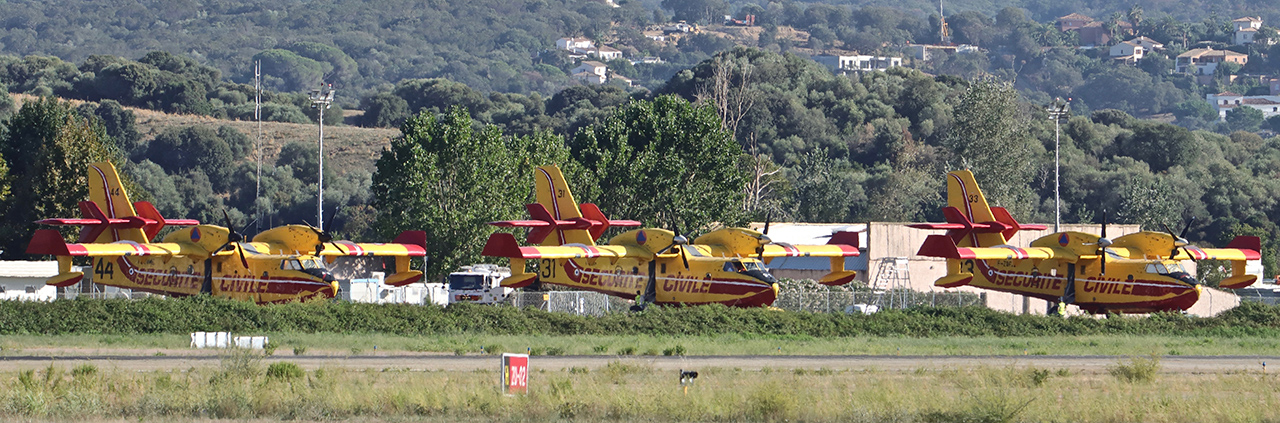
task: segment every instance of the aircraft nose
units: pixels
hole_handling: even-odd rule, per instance
[[[339,289],[339,285],[337,281],[331,281],[330,284],[328,297],[332,298],[337,297]]]

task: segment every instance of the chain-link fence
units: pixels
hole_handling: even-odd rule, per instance
[[[823,313],[848,313],[864,310],[873,305],[880,309],[901,308],[920,306],[953,307],[976,305],[984,305],[982,298],[974,293],[937,291],[923,292],[902,289],[880,292],[867,291],[857,292],[842,291],[822,292],[781,291],[773,306],[784,310]]]
[[[630,302],[623,299],[595,292],[577,291],[554,291],[550,292],[516,292],[508,296],[504,303],[511,306],[520,307],[532,307],[553,312],[564,312],[578,315],[601,316],[613,312],[627,311],[630,306]]]

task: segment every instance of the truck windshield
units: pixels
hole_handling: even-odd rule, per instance
[[[480,275],[452,274],[448,276],[450,290],[467,290],[484,289],[484,276]]]

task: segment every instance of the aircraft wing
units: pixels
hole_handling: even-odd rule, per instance
[[[1189,245],[1177,249],[1176,253],[1169,258],[1175,260],[1228,260],[1232,261],[1255,260],[1260,260],[1261,243],[1259,237],[1239,236],[1224,248],[1201,248]]]
[[[338,241],[325,244],[325,248],[320,252],[319,256],[396,256],[421,257],[426,255],[424,248],[417,245],[393,243],[356,243],[348,241]]]
[[[764,245],[764,250],[761,256],[766,259],[780,257],[851,257],[860,255],[857,247],[843,244],[809,245],[795,245],[783,243],[772,243]]]
[[[207,251],[193,244],[173,243],[140,243],[129,241],[120,241],[109,243],[85,243],[67,244],[57,230],[44,229],[36,231],[27,249],[27,254],[63,256],[132,256],[155,255],[207,255]]]
[[[987,260],[1010,259],[1048,259],[1055,258],[1055,250],[1051,248],[1039,247],[1024,248],[1007,245],[988,247],[957,247],[954,241],[948,235],[929,235],[917,254],[923,256],[937,257],[955,259],[972,259]]]
[[[405,231],[390,243],[357,243],[349,241],[337,241],[324,243],[324,247],[318,255],[323,256],[383,256],[406,257],[425,257],[426,237],[424,231]]]
[[[531,259],[559,259],[604,257],[609,258],[633,257],[645,260],[653,260],[653,254],[644,248],[621,245],[591,245],[575,244],[555,246],[520,246],[512,234],[499,232],[491,235],[481,254],[486,256]]]

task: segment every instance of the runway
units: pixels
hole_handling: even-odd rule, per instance
[[[778,355],[732,356],[632,356],[591,355],[587,356],[535,356],[530,359],[531,370],[559,371],[574,367],[599,368],[617,362],[663,370],[719,368],[734,368],[751,371],[766,369],[815,369],[901,372],[988,367],[1032,367],[1048,369],[1066,369],[1086,373],[1105,373],[1108,367],[1130,359],[1122,356],[1063,356],[1041,355],[997,356],[799,356]],[[289,361],[307,369],[332,368],[416,371],[457,371],[496,370],[501,359],[495,355],[385,354],[381,355],[288,355],[264,357],[263,362]],[[67,368],[88,362],[100,368],[133,371],[179,370],[220,366],[223,355],[202,353],[178,355],[24,355],[0,356],[0,372],[44,368],[51,364]],[[1280,365],[1280,356],[1162,356],[1160,360],[1160,372],[1168,374],[1215,374],[1265,371],[1263,363]]]

